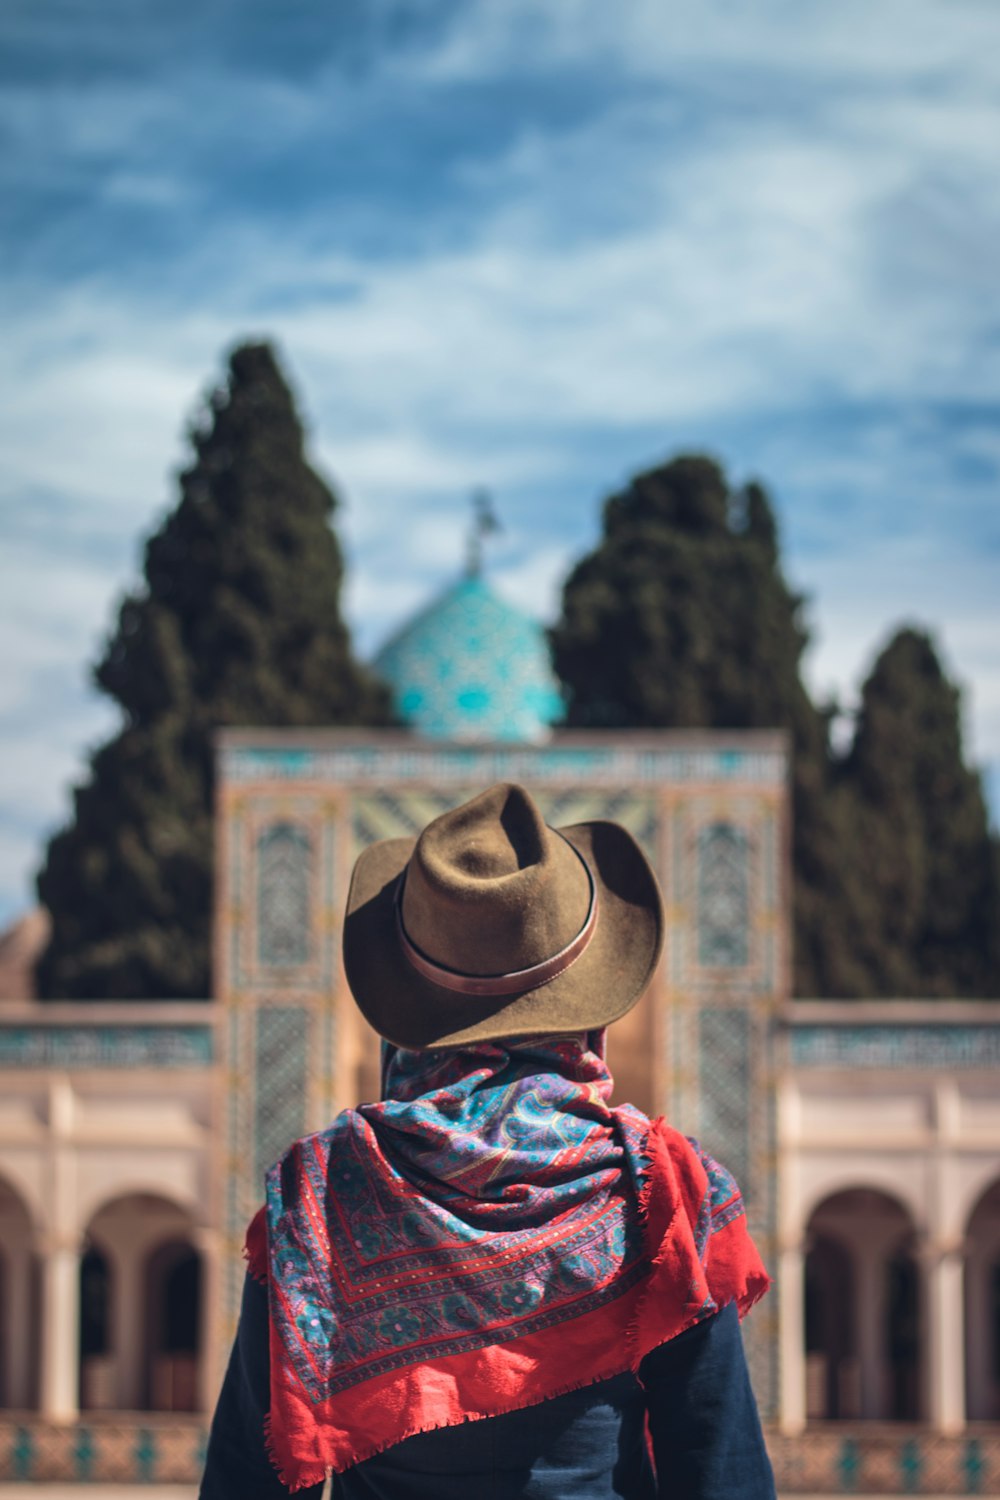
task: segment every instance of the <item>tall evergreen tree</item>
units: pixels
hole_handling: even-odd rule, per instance
[[[946,677],[931,638],[919,629],[903,628],[896,633],[878,657],[863,689],[854,740],[842,771],[854,828],[853,844],[862,862],[856,916],[868,993],[886,996],[984,996],[1000,994],[1000,871],[978,774],[966,766],[963,755],[959,691]]]
[[[554,665],[568,692],[567,723],[576,726],[636,727],[783,728],[789,732],[793,753],[795,991],[800,994],[855,993],[861,980],[850,945],[844,945],[838,903],[844,852],[837,804],[828,796],[831,776],[827,718],[813,706],[800,678],[799,662],[807,640],[800,599],[787,587],[780,569],[776,524],[768,496],[758,484],[732,491],[719,465],[704,456],[683,456],[640,476],[605,504],[603,539],[572,571],[564,587],[562,616],[552,635]]]
[[[180,501],[145,548],[145,585],[123,601],[116,630],[95,673],[97,684],[122,706],[123,727],[92,759],[89,780],[75,793],[75,817],[51,842],[38,881],[39,895],[53,917],[52,939],[38,966],[39,993],[48,998],[204,997],[210,992],[209,939],[212,910],[213,731],[224,725],[385,724],[391,720],[388,694],[354,658],[338,605],[344,564],[330,523],[335,497],[304,458],[302,429],[287,385],[268,344],[245,344],[231,354],[227,383],[212,396],[192,434],[194,461],[180,477]]]

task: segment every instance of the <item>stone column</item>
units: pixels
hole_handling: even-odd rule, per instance
[[[802,1244],[784,1246],[780,1254],[778,1287],[779,1303],[780,1426],[783,1433],[794,1434],[802,1431],[806,1423],[805,1335],[805,1258]]]
[[[75,1239],[53,1235],[43,1240],[40,1245],[41,1287],[40,1413],[51,1422],[70,1423],[77,1419],[79,1412],[80,1318],[80,1249]]]
[[[191,1241],[200,1258],[201,1277],[198,1364],[198,1406],[201,1411],[212,1412],[218,1395],[218,1382],[215,1374],[220,1367],[220,1352],[216,1347],[216,1336],[219,1320],[215,1314],[221,1294],[221,1251],[220,1236],[216,1230],[200,1225],[191,1233]]]
[[[930,1423],[938,1432],[957,1433],[965,1426],[965,1370],[963,1280],[963,1255],[961,1246],[937,1247],[927,1255],[927,1362]]]

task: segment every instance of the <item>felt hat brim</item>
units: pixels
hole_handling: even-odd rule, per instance
[[[344,971],[359,1009],[379,1035],[402,1049],[456,1047],[480,1040],[599,1029],[622,1017],[639,999],[651,981],[662,949],[664,928],[663,902],[652,869],[634,838],[617,823],[597,820],[557,829],[585,859],[593,874],[598,898],[598,919],[591,943],[570,967],[536,989],[487,999],[460,994],[430,982],[412,967],[402,948],[397,929],[395,898],[398,879],[413,854],[417,838],[382,840],[363,851],[355,864],[348,896],[343,937]]]

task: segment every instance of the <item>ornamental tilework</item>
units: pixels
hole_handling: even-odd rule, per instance
[[[664,827],[666,846],[660,863],[668,909],[671,985],[686,992],[714,992],[721,987],[751,993],[773,993],[781,980],[781,953],[773,939],[783,920],[776,853],[780,823],[778,807],[771,798],[744,793],[684,795],[673,790]]]
[[[775,1202],[775,1118],[767,1103],[774,1076],[776,986],[781,975],[782,890],[778,860],[779,806],[771,797],[739,789],[686,793],[683,788],[667,786],[660,861],[668,918],[667,949],[668,1023],[661,1028],[666,1107],[679,1127],[695,1135],[734,1172],[746,1195],[751,1227],[772,1270]],[[776,1330],[772,1308],[763,1307],[748,1330],[748,1355],[762,1412],[769,1415],[777,1406]]]
[[[547,746],[482,747],[427,744],[368,746],[331,744],[330,748],[287,748],[225,745],[221,757],[221,773],[232,786],[268,782],[272,788],[306,782],[373,788],[410,785],[469,786],[479,789],[499,781],[510,780],[539,785],[546,782],[617,788],[635,786],[719,785],[729,794],[751,787],[767,787],[780,792],[787,774],[787,757],[781,749],[748,750],[675,747],[644,749],[630,747],[627,734],[607,735],[607,743],[569,744],[569,733]]]
[[[905,1427],[899,1430],[829,1423],[792,1438],[766,1426],[765,1435],[780,1495],[899,1495],[917,1493],[942,1496],[995,1496],[1000,1494],[1000,1431],[993,1425],[973,1434],[951,1436]],[[202,1419],[151,1417],[140,1420],[107,1416],[69,1426],[54,1426],[35,1416],[12,1421],[0,1412],[0,1483],[42,1484],[69,1483],[105,1487],[120,1484],[167,1484],[196,1486],[202,1472],[208,1432]],[[760,1318],[760,1307],[745,1327],[751,1331]]]
[[[880,1430],[840,1423],[814,1428],[795,1438],[768,1431],[766,1437],[780,1495],[859,1494],[870,1495],[920,1493],[938,1495],[997,1495],[1000,1491],[1000,1435],[994,1427],[977,1436],[935,1434],[924,1429]]]
[[[656,853],[657,811],[654,798],[648,793],[616,792],[580,787],[556,791],[543,786],[530,788],[544,817],[551,826],[563,826],[596,819],[609,819],[619,822],[629,830],[655,863]],[[472,797],[481,787],[459,786],[449,793],[411,788],[394,792],[358,793],[354,800],[353,828],[356,845],[360,848],[379,839],[416,836],[434,817]]]
[[[84,1026],[8,1025],[0,1018],[0,1067],[33,1068],[115,1068],[154,1067],[158,1069],[207,1068],[214,1060],[214,1037],[211,1025],[188,1025],[154,1024],[139,1026]]]
[[[263,968],[287,968],[305,965],[309,961],[312,943],[311,922],[311,889],[314,859],[312,840],[307,830],[288,822],[278,822],[263,830],[257,838],[257,916],[258,960]]]
[[[435,739],[530,742],[546,736],[552,723],[562,715],[562,698],[552,671],[544,631],[536,622],[498,597],[479,576],[462,578],[389,641],[375,659],[374,667],[392,689],[400,716],[422,734]]]
[[[699,1041],[698,1010],[672,987],[661,1025],[661,1035],[664,1052],[663,1093],[654,1106],[687,1134],[697,1136],[699,1128]]]
[[[229,1010],[225,1032],[226,1102],[222,1180],[224,1185],[223,1240],[227,1248],[218,1310],[217,1343],[227,1353],[239,1306],[244,1268],[239,1254],[248,1222],[263,1199],[263,1172],[297,1135],[325,1123],[334,1104],[336,976],[339,963],[339,931],[336,822],[339,804],[322,787],[293,790],[266,783],[254,787],[222,788],[223,837],[221,841],[219,908],[222,920],[217,949],[220,962],[219,991]]]
[[[862,1024],[839,1026],[794,1022],[790,1031],[791,1062],[797,1068],[869,1069],[930,1068],[947,1070],[973,1068],[997,1068],[1000,1064],[1000,1027],[987,1024],[940,1025],[928,1026],[902,1022],[892,1026]]]
[[[775,1034],[773,1017],[759,1014],[752,1000],[737,998],[725,1006],[706,1004],[692,1012],[697,1030],[697,1123],[694,1130],[704,1147],[735,1174],[747,1199],[749,1224],[769,1270],[774,1272],[775,1156],[776,1123],[771,1088]],[[763,1414],[772,1414],[777,1404],[776,1298],[770,1299],[758,1310],[747,1329],[747,1346],[755,1391]]]
[[[750,893],[749,840],[746,831],[720,820],[710,824],[699,831],[697,846],[697,885],[698,893],[697,938],[698,963],[701,968],[745,968],[749,958]]]
[[[335,812],[316,792],[280,796],[269,786],[242,800],[230,824],[229,941],[224,949],[228,962],[227,986],[235,991],[322,990],[331,986],[337,960],[335,939],[340,915],[334,910],[332,878],[336,855]]]
[[[201,1419],[171,1419],[155,1415],[140,1421],[100,1415],[92,1422],[55,1426],[34,1415],[14,1424],[0,1415],[0,1482],[92,1484],[98,1494],[108,1485],[157,1483],[194,1485],[201,1476],[208,1433]]]
[[[754,1310],[755,1315],[743,1324],[743,1336],[751,1382],[763,1421],[773,1419],[777,1413],[779,1404],[777,1288],[773,1286],[768,1295]],[[769,1273],[773,1274],[773,1256],[768,1239],[758,1226],[748,1222],[750,1231]]]
[[[631,833],[654,865],[657,861],[658,811],[654,795],[644,792],[584,788],[565,789],[557,792],[542,788],[535,789],[538,804],[549,826],[568,826],[587,821],[608,820],[618,822]]]
[[[256,1040],[255,1073],[256,1089],[255,1152],[257,1181],[262,1184],[266,1171],[307,1128],[306,1103],[308,1095],[307,1062],[309,1047],[309,1012],[301,1006],[261,1005],[256,1012]]]
[[[427,823],[473,794],[460,788],[450,792],[410,790],[400,793],[386,791],[358,794],[353,801],[353,833],[357,850],[384,839],[416,836]]]
[[[734,1174],[748,1198],[753,1196],[750,1141],[751,1119],[751,1029],[749,1016],[740,1006],[726,1008],[704,1007],[699,1014],[700,1113],[699,1134],[709,1152],[717,1155]]]

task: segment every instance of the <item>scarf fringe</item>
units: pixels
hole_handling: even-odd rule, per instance
[[[645,1316],[656,1293],[662,1291],[661,1275],[667,1264],[672,1246],[671,1234],[682,1207],[682,1194],[678,1186],[667,1132],[677,1135],[661,1116],[651,1121],[640,1151],[642,1174],[638,1205],[638,1218],[644,1234],[650,1270],[641,1298],[626,1329],[626,1345],[632,1356],[632,1369],[635,1374],[643,1358],[657,1345],[657,1341],[646,1343],[641,1337]],[[740,1279],[727,1285],[721,1301],[715,1296],[722,1288],[713,1287],[707,1255],[704,1270],[710,1305],[703,1305],[682,1316],[669,1337],[675,1337],[716,1313],[730,1302],[736,1302],[740,1321],[769,1290],[772,1283],[746,1227],[745,1213],[718,1232],[723,1234],[732,1229],[745,1237]],[[654,1213],[658,1203],[670,1203],[671,1210],[659,1224]],[[687,1150],[693,1149],[685,1138],[679,1137]]]
[[[340,1467],[319,1464],[308,1471],[301,1461],[290,1455],[279,1455],[279,1441],[274,1432],[270,1410],[264,1417],[265,1444],[269,1459],[282,1483],[293,1492],[326,1480],[390,1449],[411,1437],[507,1415],[586,1388],[632,1371],[631,1363],[626,1363],[619,1369],[583,1380],[573,1380],[550,1390],[544,1397],[512,1401],[495,1412],[463,1416],[460,1422],[432,1421],[410,1427],[400,1434],[379,1442],[360,1445],[353,1449],[348,1460]],[[285,1465],[295,1465],[295,1478],[286,1470]]]
[[[264,1419],[264,1440],[269,1459],[284,1485],[293,1493],[372,1458],[412,1436],[518,1411],[638,1369],[647,1354],[735,1300],[741,1319],[766,1292],[771,1282],[752,1241],[742,1212],[715,1230],[699,1258],[694,1235],[692,1203],[703,1201],[710,1184],[703,1160],[691,1144],[661,1118],[649,1123],[637,1154],[639,1170],[635,1203],[650,1269],[629,1308],[622,1308],[617,1333],[612,1327],[614,1312],[608,1307],[609,1326],[593,1347],[613,1337],[620,1340],[620,1360],[605,1368],[551,1384],[543,1379],[506,1392],[490,1410],[438,1416],[419,1402],[417,1420],[366,1439],[363,1425],[352,1431],[348,1417],[322,1458],[314,1449],[323,1447],[324,1418],[317,1411],[313,1458],[294,1451],[295,1433],[274,1420],[275,1372],[272,1368],[272,1408]],[[262,1208],[249,1225],[244,1250],[249,1274],[266,1286],[268,1279],[267,1220]],[[552,1353],[542,1353],[543,1367],[558,1370],[559,1329],[553,1329]],[[482,1399],[482,1375],[471,1375],[473,1389],[467,1398],[473,1407]],[[713,1275],[712,1242],[716,1249]]]
[[[674,1195],[673,1211],[668,1219],[664,1232],[654,1239],[654,1227],[651,1221],[654,1196],[664,1169],[662,1159],[663,1146],[662,1135],[657,1128],[660,1123],[658,1119],[651,1121],[640,1150],[642,1177],[637,1206],[638,1218],[650,1258],[650,1272],[643,1295],[626,1329],[625,1343],[634,1361],[632,1368],[636,1370],[643,1356],[638,1353],[640,1331],[652,1286],[666,1257],[666,1236],[680,1208],[679,1195]]]

